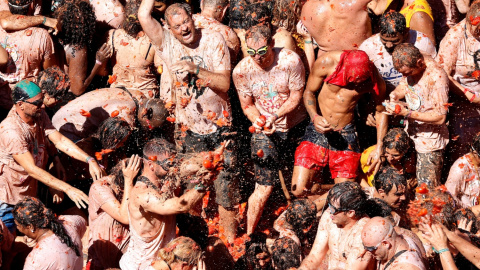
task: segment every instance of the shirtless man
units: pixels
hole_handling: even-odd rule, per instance
[[[56,129],[75,142],[91,135],[106,118],[118,116],[123,118],[133,127],[140,127],[146,130],[154,129],[160,126],[164,121],[166,113],[163,102],[158,99],[147,99],[140,91],[134,90],[128,91],[117,88],[105,88],[89,92],[72,100],[55,113],[52,119],[52,123]]]
[[[154,0],[143,0],[138,13],[139,19],[143,29],[154,45],[156,52],[164,61],[163,71],[161,79],[161,88],[160,98],[171,104],[175,104],[174,114],[168,119],[175,123],[175,140],[179,154],[187,154],[213,150],[220,146],[221,141],[232,140],[226,150],[229,155],[225,160],[224,167],[215,182],[216,200],[219,206],[220,225],[225,228],[225,235],[230,242],[234,241],[236,226],[236,212],[235,207],[239,202],[238,178],[235,174],[235,132],[232,123],[232,114],[228,92],[230,86],[231,66],[228,48],[221,34],[204,29],[196,29],[190,13],[190,6],[184,3],[178,3],[170,5],[165,12],[165,20],[168,31],[164,30],[161,24],[151,16]]]
[[[398,235],[392,224],[386,219],[379,217],[374,217],[366,223],[362,230],[361,237],[363,245],[366,251],[372,254],[378,262],[377,269],[381,269],[398,270],[402,269],[419,270],[426,270],[420,251],[409,248],[409,243],[400,235]]]
[[[309,186],[314,175],[318,171],[329,165],[332,176],[336,183],[344,181],[351,181],[357,176],[357,169],[361,154],[353,123],[354,115],[354,109],[361,95],[371,92],[376,106],[377,132],[377,147],[371,154],[369,158],[370,170],[376,172],[380,164],[380,159],[383,149],[383,138],[387,130],[387,115],[383,114],[384,109],[382,102],[385,96],[385,84],[374,65],[368,59],[368,55],[362,51],[334,51],[323,54],[315,63],[312,72],[309,76],[304,94],[304,103],[312,121],[307,128],[303,141],[297,149],[295,155],[295,164],[292,181],[292,193],[296,196],[305,196],[305,188]],[[317,113],[317,103],[315,96],[318,91],[318,105],[321,113]],[[318,209],[322,208],[324,204],[317,204]]]
[[[359,257],[364,253],[361,238],[361,231],[369,219],[365,214],[367,207],[367,196],[358,184],[353,182],[343,182],[333,186],[328,194],[327,201],[329,206],[322,216],[318,228],[316,237],[311,251],[301,264],[299,270],[315,269],[319,269],[328,252],[328,269],[366,269],[372,258],[368,254],[362,258]]]
[[[444,150],[449,140],[449,133],[446,124],[447,105],[448,101],[449,82],[447,74],[435,60],[428,56],[423,54],[413,44],[405,43],[397,46],[392,54],[394,66],[403,76],[402,80],[399,85],[390,95],[390,101],[386,107],[388,113],[402,116],[408,121],[405,130],[413,141],[417,154],[416,175],[418,184],[425,183],[431,188],[439,186],[443,164]],[[398,102],[405,97],[406,103]]]
[[[221,23],[224,17],[229,6],[229,0],[201,0],[201,13],[192,15],[196,28],[203,28],[218,32],[222,35],[229,49],[231,62],[236,63],[237,55],[240,49],[240,41],[237,35],[233,29]]]
[[[310,0],[305,3],[302,9],[301,20],[311,35],[318,44],[319,49],[318,56],[319,57],[326,52],[337,50],[348,50],[357,49],[363,41],[372,35],[371,21],[368,15],[367,7],[377,15],[381,15],[386,7],[386,0],[341,0],[337,1],[323,0]]]
[[[130,199],[128,207],[128,211],[130,227],[130,242],[127,251],[122,257],[120,261],[120,266],[122,270],[145,269],[152,263],[159,249],[163,247],[176,237],[176,226],[175,215],[188,212],[194,205],[202,199],[206,192],[206,188],[201,182],[180,197],[174,197],[173,192],[175,188],[173,180],[166,175],[172,173],[176,151],[174,145],[162,139],[153,139],[146,144],[143,150],[143,168],[130,195]]]

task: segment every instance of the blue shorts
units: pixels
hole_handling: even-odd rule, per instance
[[[9,230],[11,233],[15,233],[16,229],[16,225],[14,221],[13,210],[15,205],[11,205],[3,202],[0,202],[0,219],[5,225]]]

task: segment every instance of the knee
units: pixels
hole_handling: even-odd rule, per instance
[[[291,190],[292,194],[296,197],[306,197],[306,195],[307,195],[304,187],[297,184],[292,184]]]

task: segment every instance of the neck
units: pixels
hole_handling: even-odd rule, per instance
[[[41,241],[40,240],[44,239],[46,237],[50,236],[53,232],[49,229],[39,229],[38,232],[37,237],[34,238],[37,243]]]
[[[470,159],[475,167],[479,167],[480,165],[480,157],[479,159],[475,153],[471,153],[470,151],[469,156],[470,154]]]
[[[159,184],[159,180],[157,176],[156,176],[154,172],[143,170],[141,174],[141,176],[143,176],[149,179],[154,185],[158,186]]]
[[[349,230],[358,222],[359,218],[351,218],[353,219],[349,219],[345,225],[343,226],[343,230]]]
[[[202,8],[201,15],[207,18],[214,19],[218,21],[220,21],[217,15],[216,16],[216,11],[210,8],[204,8],[203,10]]]

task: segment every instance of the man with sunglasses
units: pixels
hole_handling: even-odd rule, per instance
[[[24,79],[13,88],[12,99],[15,104],[4,121],[0,122],[0,218],[12,232],[15,228],[11,212],[15,204],[26,196],[37,197],[37,180],[48,186],[54,194],[54,203],[59,203],[62,199],[61,192],[65,192],[79,208],[84,207],[88,204],[88,197],[81,191],[58,179],[45,171],[47,165],[47,151],[50,140],[56,148],[73,158],[89,164],[89,171],[94,181],[100,178],[104,173],[95,160],[89,156],[71,141],[55,129],[43,109],[43,94],[40,88],[34,83]]]
[[[270,28],[266,25],[252,26],[246,33],[247,52],[250,56],[242,59],[233,71],[233,78],[243,111],[255,129],[252,136],[251,150],[255,166],[255,178],[257,182],[256,187],[248,202],[247,221],[247,234],[252,234],[262,214],[264,206],[273,190],[274,182],[279,180],[279,170],[291,165],[293,161],[293,154],[292,149],[296,148],[295,142],[303,132],[300,124],[307,116],[301,103],[305,78],[305,72],[303,64],[299,56],[291,50],[273,48],[274,44]],[[259,150],[264,154],[258,155]]]
[[[377,269],[382,270],[397,270],[401,269],[418,270],[425,270],[427,269],[423,261],[420,251],[416,249],[411,249],[409,244],[405,238],[398,234],[391,222],[384,218],[380,217],[374,217],[366,223],[362,230],[361,237],[365,252],[372,254],[377,262]]]
[[[176,188],[175,173],[176,150],[174,145],[163,139],[156,138],[147,142],[143,150],[143,167],[140,176],[137,177],[135,185],[131,192],[128,208],[131,237],[127,251],[120,260],[120,266],[122,270],[145,269],[152,263],[159,249],[175,238],[176,232],[176,215],[187,212],[203,198],[208,184],[211,184],[210,177],[214,174],[208,174],[204,179],[200,179],[194,187],[179,197],[175,197],[173,193]]]
[[[156,20],[151,16],[155,0],[142,0],[138,13],[138,18],[145,32],[154,45],[157,54],[164,62],[160,88],[160,98],[166,102],[174,105],[171,110],[174,114],[168,119],[175,124],[174,139],[180,154],[186,154],[212,151],[220,146],[221,141],[231,140],[225,152],[230,156],[225,158],[224,168],[220,173],[215,182],[216,202],[218,206],[220,221],[220,225],[225,228],[225,235],[230,243],[234,242],[236,231],[236,210],[240,200],[239,185],[239,180],[236,173],[236,145],[235,141],[236,133],[232,124],[232,111],[228,91],[230,87],[231,66],[229,50],[221,34],[207,29],[195,28],[194,22],[191,16],[191,7],[186,3],[174,3],[165,10],[165,19],[167,30]]]
[[[369,204],[367,196],[360,186],[354,182],[343,182],[333,186],[329,192],[327,198],[328,208],[324,211],[319,224],[315,241],[309,254],[302,263],[299,270],[314,269],[319,269],[328,252],[328,269],[367,269],[372,258],[371,256],[361,256],[364,252],[361,237],[362,229],[369,219],[366,214]]]

